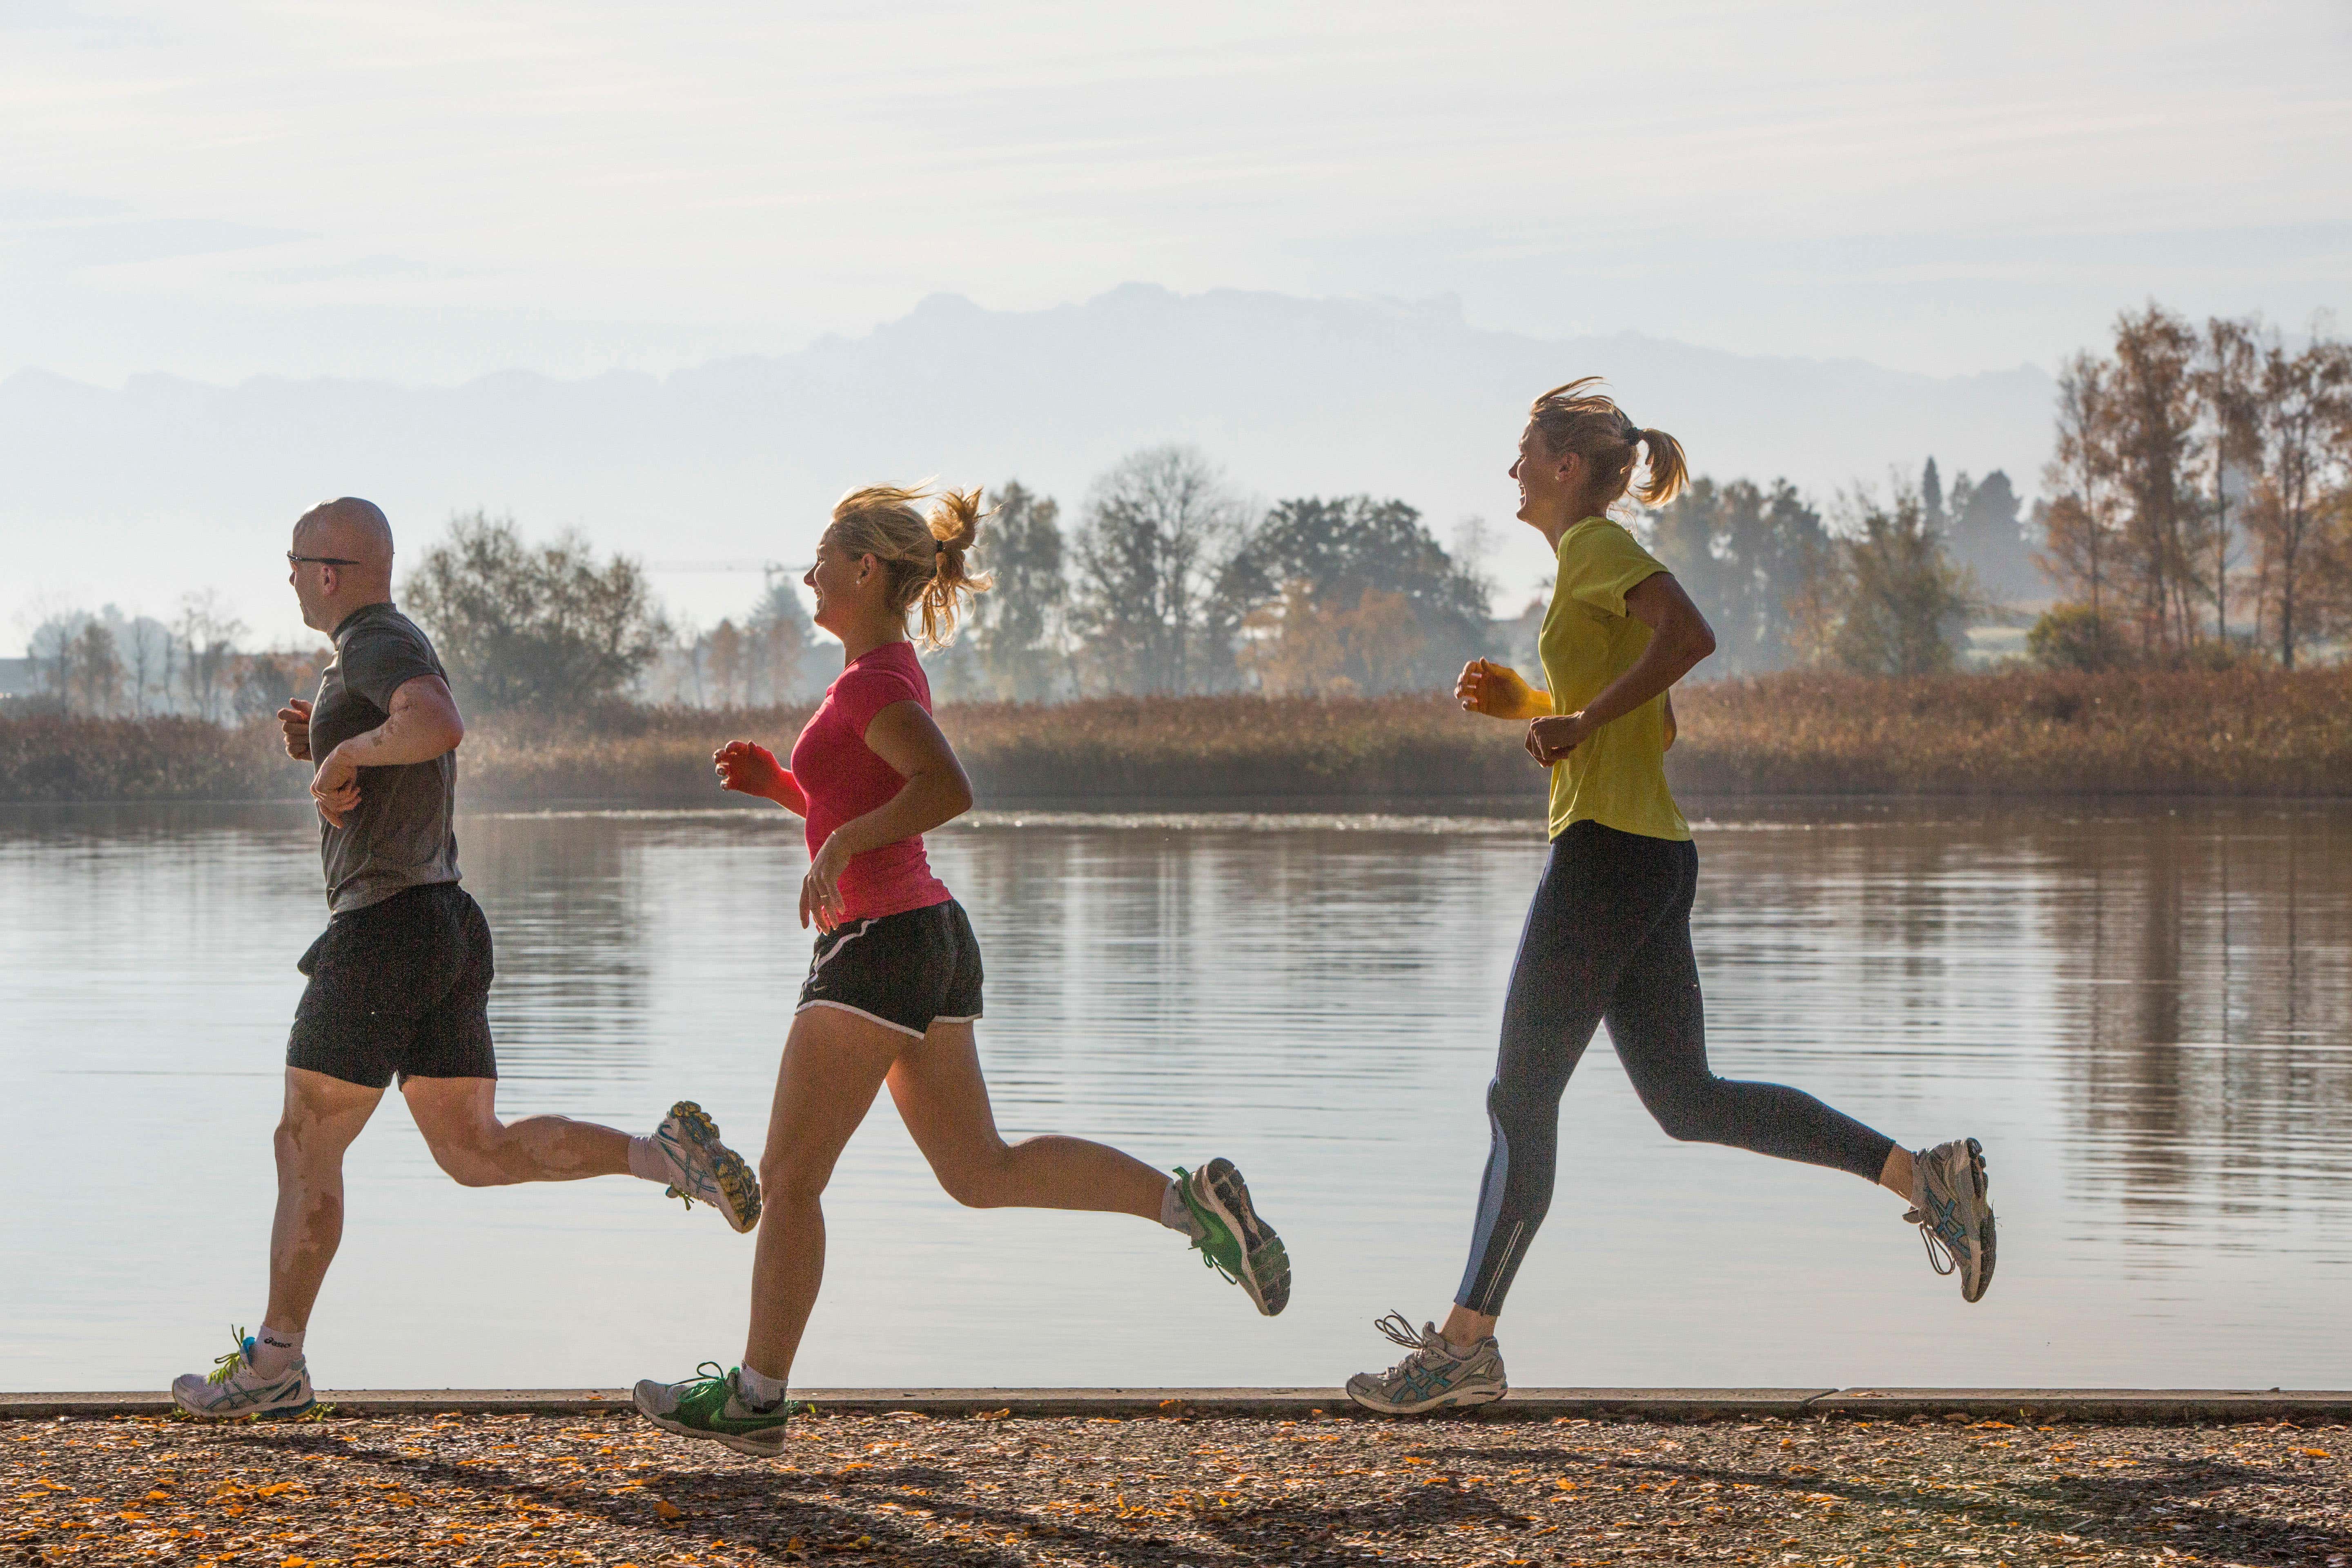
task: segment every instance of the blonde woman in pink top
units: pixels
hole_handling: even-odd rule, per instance
[[[983,1006],[982,954],[965,911],[929,867],[921,835],[971,808],[973,793],[953,751],[933,720],[928,682],[908,636],[908,616],[919,608],[923,646],[935,648],[951,637],[961,602],[990,585],[966,563],[981,521],[979,493],[866,487],[839,501],[804,582],[815,594],[814,623],[842,639],[845,665],[792,749],[790,768],[751,742],[730,742],[713,759],[723,788],[773,801],[804,818],[810,865],[801,888],[801,919],[820,933],[785,1047],[761,1171],[765,1200],[758,1237],[749,1337],[741,1365],[675,1383],[639,1382],[635,1405],[663,1428],[763,1457],[781,1453],[788,1410],[786,1379],[821,1284],[826,1236],[820,1200],[836,1159],[884,1085],[944,1189],[963,1205],[1129,1213],[1180,1232],[1268,1316],[1288,1300],[1289,1267],[1282,1242],[1256,1214],[1239,1172],[1223,1157],[1173,1178],[1108,1146],[1057,1134],[1006,1144],[996,1130],[973,1033]]]

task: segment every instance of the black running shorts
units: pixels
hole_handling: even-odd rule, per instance
[[[934,1022],[970,1022],[982,1015],[982,966],[976,938],[961,903],[952,900],[890,915],[854,920],[819,937],[795,1013],[822,1005],[854,1013],[903,1035],[920,1038]]]
[[[299,1005],[287,1054],[287,1065],[379,1089],[398,1077],[495,1079],[497,1073],[486,1004],[494,971],[490,931],[479,906],[457,882],[416,886],[335,917],[297,965],[310,981]]]

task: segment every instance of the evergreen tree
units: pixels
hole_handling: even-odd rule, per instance
[[[1052,498],[1036,495],[1016,481],[1008,481],[998,493],[995,510],[984,520],[974,556],[992,578],[993,587],[976,601],[973,614],[978,656],[995,695],[1005,700],[1038,702],[1061,694],[1067,679],[1059,640],[1067,595],[1064,538],[1058,525],[1058,503]]]
[[[1768,491],[1745,479],[1720,486],[1705,477],[1652,516],[1653,550],[1717,627],[1719,650],[1710,668],[1724,676],[1779,669],[1799,661],[1793,605],[1828,546],[1829,537],[1820,515],[1786,479],[1776,479]]]
[[[1838,664],[1855,672],[1897,676],[1935,673],[1951,669],[1973,602],[1966,572],[1948,558],[1937,531],[1927,524],[1921,497],[1899,492],[1891,510],[1866,497],[1862,501],[1856,530],[1838,542],[1834,556],[1837,576],[1828,600],[1836,623],[1828,638],[1828,654]]]
[[[1996,468],[1978,482],[1964,472],[1956,477],[1949,497],[1946,533],[1953,558],[1974,574],[1982,591],[1992,599],[2004,604],[2045,594],[2047,586],[2034,567],[2021,521],[2021,503],[2005,472]]]
[[[1276,607],[1286,638],[1304,635],[1304,616],[1346,617],[1349,632],[1332,645],[1348,650],[1317,689],[1344,678],[1358,689],[1373,691],[1448,685],[1465,661],[1485,650],[1490,590],[1473,563],[1458,561],[1439,544],[1415,509],[1402,500],[1359,497],[1299,498],[1276,503],[1223,566],[1215,589],[1220,618],[1236,624]],[[1273,668],[1258,658],[1253,668]]]

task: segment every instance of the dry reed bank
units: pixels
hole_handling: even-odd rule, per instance
[[[1697,794],[2352,795],[2352,669],[2291,672],[2005,673],[1887,679],[1799,672],[1688,687],[1676,695],[1682,736],[1669,761],[1676,787]],[[1540,781],[1518,744],[1519,727],[1466,716],[1441,697],[1326,700],[1213,697],[1100,700],[1054,707],[982,704],[942,708],[940,717],[985,799],[1198,800],[1311,796],[1380,799],[1538,794]],[[798,709],[730,712],[617,707],[568,721],[516,714],[478,721],[465,744],[464,792],[474,804],[595,800],[715,805],[708,755],[720,741],[748,736],[783,750],[806,713]],[[184,720],[0,719],[0,801],[298,799],[305,772],[278,754],[274,723],[228,730]]]

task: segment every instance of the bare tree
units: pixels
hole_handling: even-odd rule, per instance
[[[197,717],[217,722],[229,692],[229,679],[237,639],[247,631],[243,623],[222,609],[216,589],[208,589],[184,595],[176,631],[184,649],[182,668],[184,686],[190,706]]]
[[[2322,559],[2311,551],[2315,534],[2352,467],[2352,345],[2328,336],[2320,322],[2302,350],[2291,353],[2274,335],[2263,349],[2256,433],[2261,477],[2248,519],[2263,556],[2262,574],[2283,667],[2294,668],[2298,642],[2310,632],[2298,619],[2309,575]]]
[[[1076,544],[1077,573],[1076,619],[1096,680],[1114,690],[1171,693],[1202,689],[1232,671],[1231,628],[1211,623],[1215,578],[1244,522],[1243,507],[1220,475],[1195,448],[1169,445],[1131,454],[1097,479]]]
[[[2204,541],[2211,566],[2207,581],[2214,600],[2216,642],[2226,642],[2231,559],[2237,531],[2231,515],[2231,503],[2245,494],[2261,457],[2258,433],[2263,356],[2255,321],[2212,318],[2207,324],[2194,382],[2199,403],[2205,458],[2210,473],[2211,518]]]
[[[2200,553],[2192,537],[2199,513],[2186,470],[2198,414],[2194,380],[2199,338],[2189,322],[2153,302],[2143,312],[2118,317],[2108,390],[2113,417],[2103,426],[2111,444],[2108,461],[2125,506],[2123,534],[2126,562],[2131,572],[2140,638],[2145,652],[2184,646],[2193,637],[2192,604]]]
[[[2116,418],[2108,364],[2089,353],[2077,353],[2062,366],[2058,381],[2057,426],[2053,454],[2044,474],[2050,498],[2046,512],[2045,550],[2036,556],[2037,564],[2069,595],[2100,617],[2107,615],[2106,591],[2113,574],[2117,492],[2110,429]]]
[[[67,646],[66,695],[69,708],[98,717],[111,717],[118,704],[123,670],[113,633],[103,621],[89,618]]]
[[[149,711],[151,690],[161,694],[168,705],[168,688],[173,658],[173,639],[168,628],[142,615],[127,622],[117,640],[122,648],[133,715],[143,716]]]

